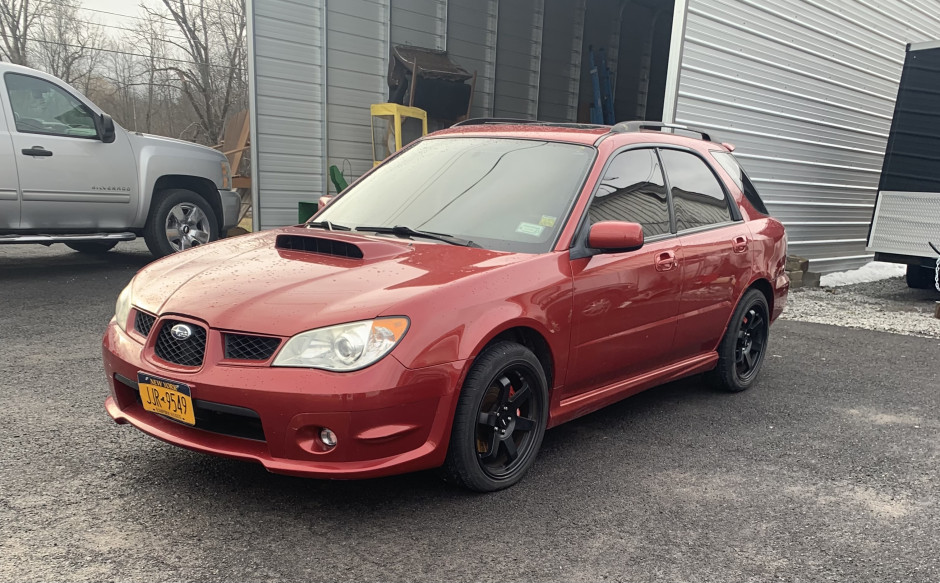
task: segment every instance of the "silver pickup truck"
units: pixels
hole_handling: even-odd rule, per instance
[[[213,149],[183,141],[131,132],[122,128],[85,97],[61,80],[30,68],[0,62],[0,244],[27,243],[49,244],[61,242],[80,252],[101,253],[112,249],[117,243],[143,236],[151,252],[158,257],[215,240],[237,222],[240,204],[239,195],[231,189],[231,170],[225,156]]]

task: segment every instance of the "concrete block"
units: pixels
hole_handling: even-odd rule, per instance
[[[788,256],[785,269],[789,272],[790,271],[801,271],[806,272],[809,268],[809,260],[798,256]]]
[[[790,279],[790,288],[799,288],[803,286],[804,271],[799,270],[797,271],[789,271],[787,272]]]
[[[808,271],[803,274],[802,281],[804,287],[812,288],[816,288],[820,287],[821,274],[814,272]]]
[[[940,302],[938,302],[936,303],[935,314],[935,318],[940,319]]]

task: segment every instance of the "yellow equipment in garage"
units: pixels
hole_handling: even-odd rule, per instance
[[[427,113],[421,109],[393,103],[371,104],[371,117],[373,149],[373,165],[377,166],[386,158],[411,142],[427,134]]]

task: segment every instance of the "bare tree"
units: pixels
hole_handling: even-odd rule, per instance
[[[37,45],[38,65],[47,72],[62,79],[69,84],[78,85],[84,90],[88,88],[92,74],[99,64],[104,36],[100,26],[92,23],[84,23],[77,20],[79,4],[75,0],[59,0],[51,5],[40,20],[39,37],[35,39]]]
[[[30,35],[39,24],[41,19],[47,12],[51,6],[51,0],[0,0],[0,53],[0,57],[16,64],[29,65],[28,48],[30,41]]]
[[[144,7],[150,16],[172,23],[182,35],[182,39],[167,38],[166,42],[176,47],[187,62],[168,62],[165,70],[174,72],[179,77],[183,94],[194,110],[200,131],[196,138],[208,144],[217,143],[221,137],[225,119],[236,103],[243,102],[246,91],[245,71],[246,59],[246,29],[245,0],[162,0],[164,9],[156,10]]]

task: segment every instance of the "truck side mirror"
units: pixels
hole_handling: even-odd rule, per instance
[[[111,143],[115,141],[116,136],[114,123],[112,117],[106,114],[101,114],[95,119],[100,140],[104,143]]]

